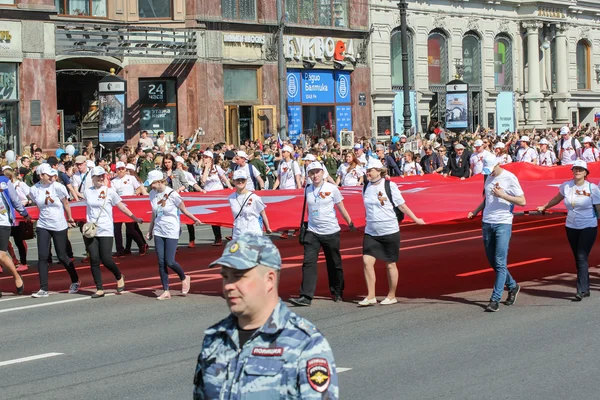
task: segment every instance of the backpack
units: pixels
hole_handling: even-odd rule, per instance
[[[389,180],[384,180],[384,185],[386,194],[392,205],[398,222],[402,222],[404,219],[404,213],[397,208],[393,201],[391,191],[391,184]],[[370,182],[367,180],[364,185],[363,188],[363,196],[366,191],[367,187]]]
[[[560,143],[560,148],[558,151],[557,157],[559,158],[559,161],[561,161],[562,155],[563,150],[564,138],[561,138]],[[576,150],[576,140],[573,136],[571,139],[571,144],[574,150]]]
[[[247,163],[249,171],[250,177],[254,185],[255,190],[260,190],[260,188],[257,180],[255,176],[253,171],[254,169],[252,164],[248,163]],[[234,171],[238,169],[239,169],[239,165],[236,165],[234,169]]]

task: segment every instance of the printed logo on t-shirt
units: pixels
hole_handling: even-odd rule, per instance
[[[331,192],[320,192],[319,195],[322,199],[324,199],[331,195]]]
[[[104,200],[106,198],[106,194],[104,190],[100,192],[98,198],[100,200]]]
[[[46,196],[45,201],[45,205],[48,205],[48,202],[53,203],[54,203],[54,201],[51,197],[51,195],[49,191],[47,189],[45,193]]]
[[[581,190],[576,190],[575,193],[576,196],[580,196],[591,197],[591,193],[586,191],[587,190],[583,189]]]
[[[384,207],[385,201],[387,201],[387,197],[385,197],[383,193],[380,190],[378,193],[378,199],[382,207],[383,205]]]

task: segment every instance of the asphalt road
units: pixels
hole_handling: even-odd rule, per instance
[[[315,323],[332,344],[338,368],[346,369],[339,374],[342,399],[458,399],[553,399],[600,398],[600,387],[596,378],[600,360],[600,348],[597,344],[600,325],[600,272],[595,267],[592,271],[592,298],[580,303],[572,303],[573,275],[565,273],[521,283],[523,288],[515,307],[502,306],[500,312],[492,314],[482,312],[490,290],[480,290],[441,296],[436,299],[403,298],[398,305],[360,309],[350,302],[336,304],[326,299],[316,300],[310,308],[295,309]],[[46,299],[17,298],[6,294],[0,301],[0,399],[190,399],[195,365],[205,329],[227,315],[226,305],[218,295],[197,294],[193,293],[186,298],[175,296],[171,301],[157,302],[149,290],[92,300],[87,292],[80,295],[55,294]],[[210,241],[210,227],[197,229],[199,243]],[[76,256],[83,252],[81,241],[73,231],[73,240]],[[149,254],[148,263],[154,264],[154,254]],[[46,358],[13,361],[37,356]],[[180,243],[186,243],[186,229]]]

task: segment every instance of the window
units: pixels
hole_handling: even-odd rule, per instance
[[[228,102],[239,101],[258,101],[257,69],[224,68],[224,101]]]
[[[14,5],[15,3],[15,1],[13,0],[0,0],[0,5]]]
[[[139,17],[143,19],[157,19],[172,18],[172,0],[138,0],[139,12]]]
[[[445,84],[448,80],[448,73],[447,40],[445,35],[440,32],[433,31],[428,38],[428,75],[429,85],[436,85]]]
[[[392,89],[397,90],[401,90],[403,85],[402,49],[402,40],[401,31],[398,29],[392,32],[391,41],[391,75]],[[412,72],[413,68],[412,35],[409,32],[407,36],[408,59],[409,71],[409,87],[414,85]]]
[[[577,89],[589,90],[591,88],[590,75],[590,47],[585,40],[581,40],[577,43],[576,52],[577,74]]]
[[[248,20],[256,20],[256,11],[255,0],[221,0],[222,14],[223,18],[229,19]]]
[[[56,0],[55,4],[59,15],[85,16],[100,17],[107,17],[107,13],[106,0]]]
[[[495,38],[494,49],[494,75],[496,88],[500,91],[512,91],[512,49],[511,40],[507,37],[499,36]]]
[[[348,14],[348,0],[286,0],[285,5],[285,9],[288,20],[291,23],[306,25],[315,25],[339,27],[348,27],[348,22],[347,18]]]
[[[477,85],[481,85],[481,60],[480,39],[475,33],[467,33],[463,38],[462,46],[463,48],[463,60],[464,72],[463,81],[470,84]]]

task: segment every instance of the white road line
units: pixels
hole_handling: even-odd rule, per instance
[[[340,367],[336,368],[337,373],[338,373],[349,371],[353,369],[351,368],[343,368]]]
[[[44,354],[43,354],[32,356],[16,359],[5,361],[0,362],[0,367],[15,364],[31,361],[62,355],[65,353],[46,353]]]
[[[49,302],[31,305],[4,309],[0,309],[0,314],[10,312],[36,308],[49,306],[61,304],[87,300],[91,299],[91,296],[83,296],[85,297],[80,297],[72,299],[62,300],[53,302]],[[106,293],[105,295],[106,297],[115,295],[115,293]]]

